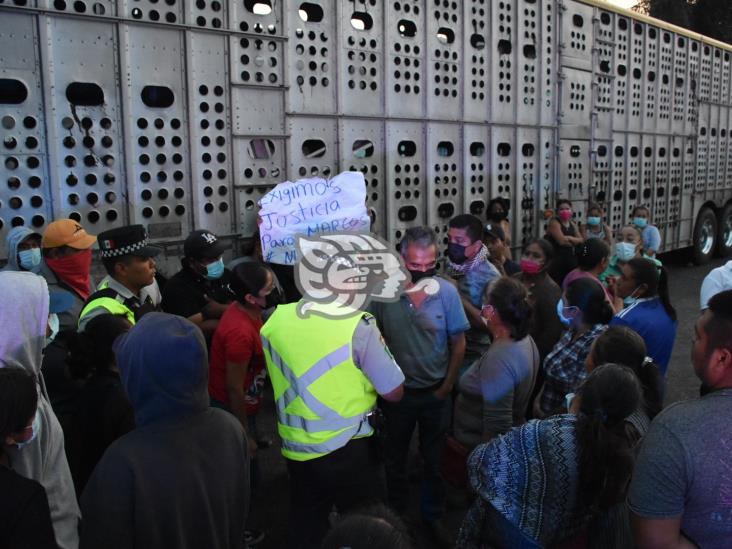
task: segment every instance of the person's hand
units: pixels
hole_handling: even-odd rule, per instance
[[[615,276],[610,276],[606,278],[606,283],[608,290],[608,291],[612,296],[616,296],[617,277]]]
[[[452,386],[445,383],[443,383],[438,389],[433,392],[434,396],[439,400],[445,400],[450,394],[452,390]]]

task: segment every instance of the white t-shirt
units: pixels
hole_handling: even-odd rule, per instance
[[[702,284],[700,294],[700,306],[702,310],[707,309],[709,300],[715,295],[726,290],[732,289],[732,259],[723,266],[713,269],[705,278]]]

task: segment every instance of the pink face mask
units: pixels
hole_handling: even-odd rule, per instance
[[[523,273],[531,275],[539,273],[542,269],[542,264],[532,260],[528,259],[521,259],[520,263],[520,267]]]
[[[568,210],[564,209],[566,210],[560,210],[558,213],[559,218],[563,221],[569,221],[572,217],[572,210]]]

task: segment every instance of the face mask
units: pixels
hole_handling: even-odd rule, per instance
[[[634,218],[633,219],[633,224],[634,224],[640,228],[645,228],[647,225],[647,218],[636,217]]]
[[[557,301],[556,311],[559,318],[562,323],[567,326],[571,325],[575,317],[576,311],[579,309],[575,306],[565,307],[563,299],[560,298],[558,302]],[[566,315],[571,311],[571,317]]]
[[[542,269],[542,264],[533,260],[527,259],[520,259],[520,265],[521,271],[526,274],[531,275],[538,274]]]
[[[465,255],[466,246],[454,243],[449,243],[448,246],[447,254],[451,262],[457,264],[461,264],[465,262],[467,258],[466,253]]]
[[[40,265],[41,261],[41,248],[31,248],[33,249],[23,250],[18,252],[20,266],[25,270],[29,271],[33,270]]]
[[[615,243],[615,254],[619,260],[626,262],[630,260],[635,257],[636,251],[636,245],[631,243],[621,242]]]
[[[436,272],[436,268],[433,268],[426,271],[409,270],[413,283],[417,283],[421,279],[435,276]]]
[[[570,412],[571,405],[575,397],[575,393],[569,393],[565,395],[565,403],[567,412]]]
[[[497,222],[499,222],[507,218],[507,213],[502,211],[500,212],[491,212],[488,216],[490,220]]]
[[[587,218],[587,224],[591,226],[599,226],[601,222],[601,217],[592,216]]]
[[[51,344],[56,337],[59,332],[60,326],[58,315],[54,313],[49,315],[48,325],[51,330],[51,334],[45,338],[45,347]]]
[[[623,302],[626,307],[632,305],[636,302],[638,298],[634,296],[635,292],[637,291],[639,287],[636,287],[631,293],[630,295],[624,298],[623,297]]]
[[[264,309],[269,309],[275,307],[283,302],[282,297],[280,291],[275,287],[265,298],[265,305]]]
[[[222,277],[224,272],[224,263],[222,258],[217,259],[219,260],[213,262],[206,265],[206,271],[205,278],[209,280],[216,280]]]
[[[92,253],[91,249],[87,249],[72,255],[56,259],[46,258],[46,263],[57,276],[64,282],[73,288],[76,293],[85,300],[90,296],[90,271],[92,259]]]
[[[22,442],[14,442],[18,449],[21,449],[29,445],[36,438],[38,433],[40,429],[40,415],[37,410],[31,427],[32,433],[30,437],[26,440]]]
[[[559,218],[563,221],[569,221],[572,217],[572,211],[570,210],[560,210],[558,214]]]

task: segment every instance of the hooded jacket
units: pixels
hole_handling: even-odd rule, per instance
[[[29,445],[19,449],[10,446],[6,449],[10,460],[11,468],[21,475],[39,482],[43,485],[47,493],[56,540],[61,549],[75,549],[78,545],[78,526],[80,515],[72,480],[64,449],[64,437],[59,423],[49,403],[41,373],[41,363],[49,312],[49,291],[44,279],[29,272],[0,272],[0,367],[18,366],[35,375],[39,383],[38,413],[40,417],[40,429],[36,437]]]
[[[175,548],[180,549],[241,549],[249,495],[249,478],[247,446],[243,428],[232,415],[209,406],[207,353],[202,331],[185,318],[163,313],[149,313],[115,343],[114,349],[123,384],[134,409],[137,428],[113,443],[107,450],[89,480],[81,500],[84,513],[81,547],[92,549],[138,548],[153,549]]]
[[[39,235],[27,227],[20,226],[14,228],[9,231],[6,237],[6,249],[8,256],[8,260],[7,265],[1,270],[6,271],[24,271],[18,262],[18,247],[21,242],[29,236],[34,235]],[[32,272],[36,274],[40,273],[40,264],[33,268]]]

